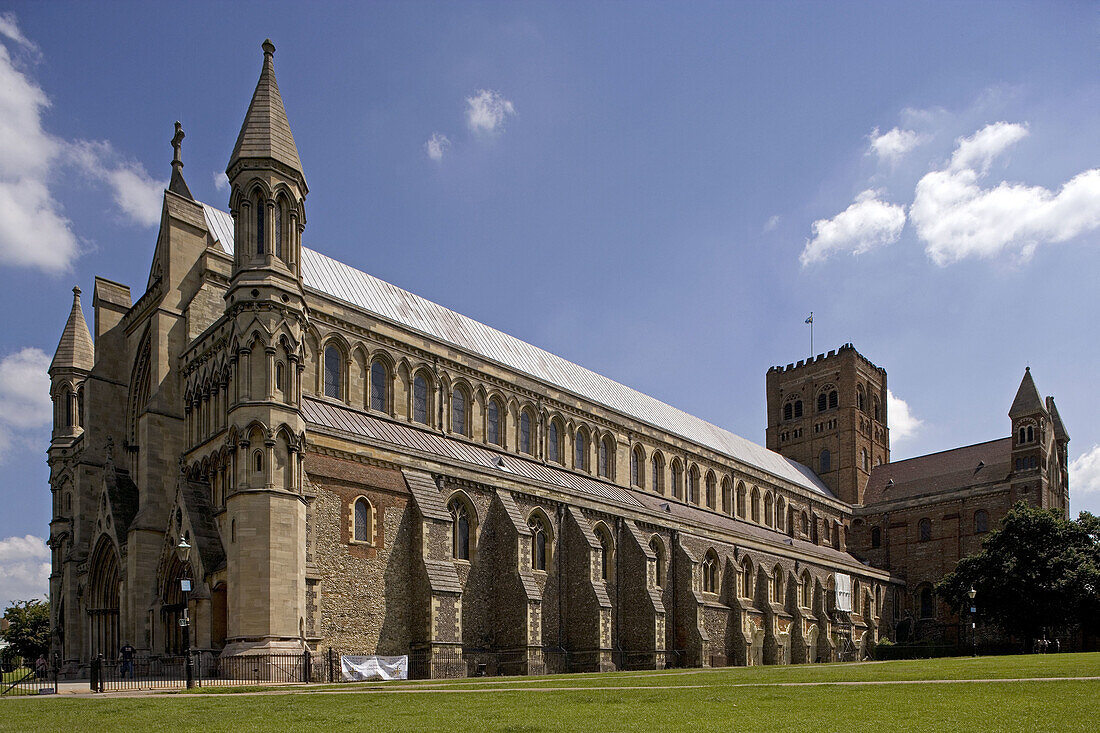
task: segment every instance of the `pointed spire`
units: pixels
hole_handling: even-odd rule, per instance
[[[183,177],[182,172],[183,165],[181,152],[182,142],[185,136],[180,121],[175,121],[175,134],[171,141],[174,151],[172,164],[172,172],[169,190],[190,200],[194,199]]]
[[[274,44],[268,39],[262,44],[264,59],[260,76],[227,168],[227,174],[232,178],[232,169],[240,159],[269,159],[285,165],[298,174],[304,187],[304,175],[298,153],[283,104],[275,76],[273,58],[275,50]]]
[[[81,291],[79,287],[73,287],[74,296],[72,309],[49,369],[51,376],[55,369],[74,368],[86,371],[90,371],[94,365],[94,345],[82,311],[80,299]]]
[[[1024,376],[1008,414],[1012,418],[1037,413],[1045,413],[1045,409],[1030,372],[1030,367],[1026,367]]]

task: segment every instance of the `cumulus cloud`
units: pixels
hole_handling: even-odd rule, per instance
[[[47,272],[62,272],[68,270],[79,254],[78,240],[71,223],[50,189],[50,176],[65,166],[74,166],[110,189],[117,207],[125,219],[146,226],[155,226],[159,220],[161,190],[167,184],[152,179],[139,164],[124,159],[106,142],[68,141],[50,134],[43,127],[42,114],[51,105],[46,94],[14,60],[10,46],[24,52],[37,53],[36,46],[21,33],[15,16],[10,13],[0,15],[0,42],[0,66],[0,264],[34,267]]]
[[[43,538],[29,534],[22,537],[12,536],[0,540],[0,604],[4,607],[17,600],[31,600],[48,596],[48,580],[51,569],[50,550]]]
[[[475,95],[466,98],[466,119],[469,130],[477,134],[488,134],[496,132],[502,129],[506,118],[516,115],[513,103],[502,96],[499,92],[481,89]]]
[[[436,132],[429,138],[424,147],[428,157],[435,161],[441,161],[446,152],[451,146],[451,141],[443,134]]]
[[[887,390],[887,407],[890,435],[892,441],[902,441],[915,436],[924,422],[913,415],[907,403],[894,395],[891,390]]]
[[[43,90],[17,68],[7,47],[0,42],[0,264],[35,267],[48,272],[66,271],[78,254],[77,239],[60,205],[52,196],[46,178],[62,149],[61,143],[43,130],[41,116],[49,101]],[[20,45],[22,36],[12,14],[2,16],[0,36]]]
[[[867,190],[858,195],[855,200],[848,208],[831,219],[816,220],[812,225],[813,237],[808,240],[799,260],[803,266],[823,260],[835,252],[850,252],[854,254],[861,254],[880,246],[894,242],[898,239],[906,222],[905,207],[881,201],[879,191]]]
[[[16,443],[29,445],[35,437],[34,433],[50,426],[52,422],[52,402],[50,396],[50,381],[47,371],[51,359],[38,348],[25,348],[0,360],[0,463],[5,455]]]
[[[991,162],[1029,134],[1025,125],[998,122],[984,127],[971,136],[960,139],[947,167],[925,174],[918,183],[910,217],[929,257],[938,265],[944,266],[969,257],[992,258],[1006,252],[1015,252],[1022,262],[1031,257],[1039,245],[1066,241],[1100,226],[1100,168],[1080,173],[1065,183],[1057,193],[1042,187],[1004,181],[991,188],[982,188],[981,182],[988,174]]]
[[[880,160],[893,164],[899,161],[914,148],[925,140],[925,136],[911,130],[905,130],[895,127],[887,132],[881,134],[876,126],[869,137],[870,143],[868,152],[876,155]]]
[[[1095,444],[1086,452],[1071,462],[1069,468],[1070,484],[1073,495],[1092,494],[1100,494],[1100,444]]]

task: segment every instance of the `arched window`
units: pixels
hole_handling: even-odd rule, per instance
[[[775,528],[780,531],[785,531],[786,509],[786,504],[783,497],[779,496],[776,501]]]
[[[731,515],[734,513],[733,500],[733,492],[732,483],[728,477],[723,479],[722,486],[722,511],[724,514]]]
[[[867,453],[866,449],[861,449],[861,463],[862,469],[866,472],[870,470],[868,453]]]
[[[1023,445],[1026,441],[1026,430],[1024,427],[1020,427],[1019,432],[1019,436],[1018,443]]]
[[[754,598],[753,577],[751,562],[748,557],[744,556],[740,576],[740,589],[742,598]]]
[[[747,493],[744,483],[738,483],[736,495],[736,506],[737,516],[742,519],[745,519],[747,515]]]
[[[934,617],[934,606],[931,586],[925,586],[921,588],[919,597],[920,613],[920,618],[924,619]]]
[[[582,428],[577,430],[574,441],[574,466],[577,470],[586,471],[588,466],[588,444],[587,431]]]
[[[276,391],[283,392],[285,388],[285,369],[284,365],[281,361],[276,364],[275,375],[275,381]]]
[[[604,436],[601,440],[599,446],[599,476],[606,478],[613,478],[613,468],[614,450],[610,436]]]
[[[258,475],[262,474],[263,470],[263,454],[260,450],[256,450],[253,456],[253,462],[254,472]]]
[[[823,392],[818,395],[817,400],[817,411],[820,412],[827,410],[827,404],[828,396],[826,392]]]
[[[663,472],[663,461],[660,453],[655,452],[651,458],[651,484],[655,492],[662,494],[664,493]]]
[[[774,523],[774,509],[773,498],[770,492],[765,495],[764,504],[764,522],[767,527],[772,527]]]
[[[426,425],[429,424],[429,396],[427,380],[422,374],[418,374],[414,377],[413,384],[413,418],[414,422]]]
[[[388,412],[388,370],[385,364],[380,360],[377,359],[372,362],[370,369],[370,406],[372,410],[383,412]]]
[[[601,523],[596,526],[596,534],[601,547],[601,579],[606,582],[610,581],[613,576],[613,555],[614,547],[610,531],[605,524]]]
[[[530,413],[525,410],[520,414],[519,425],[519,447],[520,451],[530,455],[532,452],[531,429],[531,418]]]
[[[261,255],[265,254],[265,230],[266,208],[262,199],[257,199],[255,203],[256,215],[255,219],[256,223],[256,251],[257,255]]]
[[[1034,439],[1034,430],[1033,426],[1027,426],[1027,442],[1032,442]]]
[[[772,602],[779,604],[784,603],[783,569],[777,565],[773,574],[771,586]]]
[[[495,398],[491,398],[487,410],[487,437],[489,444],[502,445],[501,415],[502,409],[499,401]]]
[[[837,390],[833,390],[829,392],[828,399],[828,405],[830,409],[838,407],[838,394]]]
[[[702,586],[703,592],[712,593],[718,593],[718,559],[717,555],[713,549],[707,551],[701,564]]]
[[[73,427],[75,424],[75,420],[72,396],[72,394],[67,388],[62,394],[61,398],[64,405],[64,427]]]
[[[452,550],[454,559],[469,561],[472,555],[471,515],[465,501],[455,496],[450,502],[448,508],[452,517]]]
[[[862,385],[857,385],[857,408],[861,411],[865,411],[865,399],[863,387]]]
[[[663,543],[658,536],[654,536],[650,541],[649,545],[655,556],[655,564],[656,588],[663,588],[665,581],[665,552]]]
[[[340,351],[335,345],[329,345],[324,351],[324,395],[336,399],[342,399],[343,359]]]
[[[923,542],[931,540],[931,520],[927,518],[922,518],[919,522],[918,526],[919,528],[919,540]]]
[[[810,608],[812,604],[812,581],[808,573],[803,573],[800,588],[800,605],[804,608]]]
[[[794,404],[794,418],[797,419],[803,417],[803,404],[801,400],[796,400]]]
[[[751,518],[754,523],[760,523],[761,515],[760,495],[758,489],[754,487],[751,494]]]
[[[642,469],[644,462],[644,457],[640,446],[636,446],[631,452],[630,472],[631,474],[631,485],[641,488],[644,487],[644,473]]]
[[[713,509],[717,509],[717,485],[716,478],[713,472],[708,472],[705,483],[706,501],[707,508]]]
[[[881,545],[881,528],[876,526],[871,529],[871,544],[872,548],[879,548]]]
[[[681,498],[682,486],[682,467],[679,459],[674,459],[671,468],[672,496],[678,499]]]
[[[783,412],[783,420],[791,420],[793,416],[793,402],[788,402],[784,405]]]
[[[533,514],[528,521],[528,525],[532,533],[532,569],[546,572],[548,566],[549,554],[548,528],[541,514]]]
[[[465,389],[459,386],[452,391],[452,433],[463,435],[468,435],[468,410],[467,412],[468,398]]]
[[[685,497],[685,501],[693,504],[698,502],[698,469],[693,465],[689,470],[687,476],[687,484]]]
[[[823,449],[820,454],[820,472],[825,473],[831,471],[831,452],[827,449]]]
[[[809,531],[809,518],[807,513],[804,510],[801,514],[801,532],[806,535]]]
[[[562,463],[561,458],[561,436],[559,426],[557,420],[552,420],[549,425],[547,441],[547,459],[556,463]]]
[[[275,218],[273,234],[273,238],[274,244],[273,249],[276,257],[283,258],[284,254],[283,249],[283,205],[280,200],[276,205],[274,210]]]
[[[372,508],[369,501],[363,497],[359,497],[354,504],[354,541],[368,543],[373,542],[373,515]]]
[[[984,533],[988,531],[988,513],[984,510],[977,510],[974,515],[974,525],[976,533]]]
[[[85,423],[84,394],[84,389],[82,385],[77,391],[77,410],[75,418],[76,422],[76,426],[83,427]]]
[[[881,421],[881,416],[880,403],[878,398],[874,397],[872,400],[873,408],[873,416],[876,421]]]

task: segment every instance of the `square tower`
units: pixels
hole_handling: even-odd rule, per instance
[[[766,378],[768,424],[766,434],[767,447],[812,469],[840,499],[850,504],[861,504],[868,476],[875,465],[889,462],[889,437],[887,418],[887,372],[867,360],[848,343],[833,351],[783,367],[769,368]]]

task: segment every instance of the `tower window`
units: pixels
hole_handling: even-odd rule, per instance
[[[275,385],[277,390],[281,392],[284,390],[284,365],[281,361],[276,364],[275,375]]]
[[[257,200],[255,205],[256,211],[256,252],[259,256],[265,254],[265,224],[266,210],[262,200]]]
[[[1027,442],[1032,442],[1034,439],[1034,430],[1032,426],[1027,426]]]
[[[879,548],[881,545],[881,529],[878,527],[873,527],[871,530],[871,544],[872,548]]]
[[[828,404],[829,408],[836,408],[838,405],[838,391],[834,390],[829,392],[828,399]]]
[[[826,393],[823,392],[817,396],[817,409],[819,412],[827,410],[827,401],[828,397]]]
[[[924,518],[919,521],[918,529],[919,527],[919,540],[922,542],[931,541],[931,520],[927,518]]]
[[[784,420],[791,420],[793,416],[793,403],[789,402],[784,405]]]
[[[276,257],[283,258],[283,208],[280,202],[275,208],[275,218],[273,235],[274,245],[274,253]]]
[[[823,449],[820,454],[820,469],[822,473],[825,473],[831,471],[831,452],[827,449]]]
[[[801,400],[796,400],[794,404],[794,416],[796,419],[803,417],[803,404]]]

